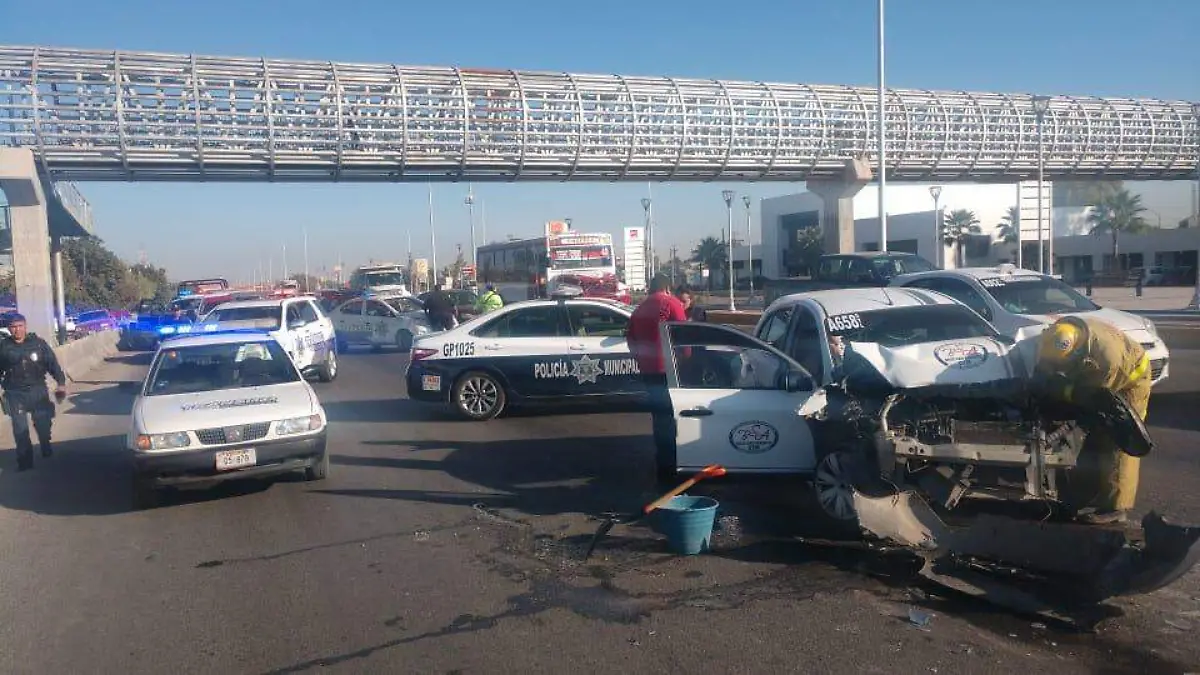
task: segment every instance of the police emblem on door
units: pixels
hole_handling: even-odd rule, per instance
[[[777,444],[779,437],[777,429],[763,421],[747,421],[739,424],[732,429],[729,435],[729,442],[737,451],[747,454],[760,454],[769,451]]]

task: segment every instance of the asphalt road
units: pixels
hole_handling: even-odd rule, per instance
[[[295,479],[246,483],[177,494],[156,510],[132,513],[122,440],[131,395],[118,382],[140,379],[145,357],[116,359],[86,376],[59,417],[59,454],[30,473],[14,474],[11,451],[0,459],[0,673],[110,672],[239,673],[299,672],[327,668],[339,672],[873,672],[1182,673],[1200,663],[1191,630],[1200,624],[1200,575],[1193,573],[1166,591],[1117,604],[1095,634],[1081,634],[915,586],[897,566],[850,551],[809,547],[786,536],[804,527],[803,486],[786,483],[755,487],[756,504],[737,505],[747,491],[715,486],[730,514],[711,554],[684,559],[666,554],[658,537],[644,528],[618,526],[599,555],[584,563],[580,555],[597,523],[586,514],[634,508],[651,496],[649,420],[640,414],[572,410],[548,414],[523,413],[484,424],[458,422],[443,411],[402,399],[400,354],[358,352],[343,356],[340,380],[318,387],[331,419],[332,478],[318,484]],[[1152,402],[1151,422],[1161,447],[1144,465],[1143,504],[1200,524],[1200,463],[1195,456],[1200,428],[1200,332],[1181,326],[1167,336],[1174,349],[1173,377]],[[933,615],[924,629],[910,623],[911,611]]]

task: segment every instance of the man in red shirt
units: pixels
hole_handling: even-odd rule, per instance
[[[656,474],[659,482],[671,482],[676,476],[676,454],[673,412],[668,392],[659,328],[666,321],[687,321],[685,309],[681,302],[670,293],[669,279],[660,275],[652,279],[649,290],[650,294],[636,309],[630,319],[626,335],[627,342],[632,356],[636,359],[647,393],[647,403],[652,415],[653,431],[656,450]]]

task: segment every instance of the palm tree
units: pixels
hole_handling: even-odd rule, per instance
[[[942,229],[942,235],[944,243],[955,247],[957,264],[961,267],[964,263],[963,245],[970,234],[981,234],[980,222],[973,211],[965,209],[957,209],[950,212],[943,222]]]
[[[1002,217],[1002,221],[997,225],[998,237],[1001,241],[1007,244],[1015,244],[1018,240],[1020,225],[1020,215],[1018,206],[1008,207],[1006,214]]]
[[[1087,219],[1091,227],[1091,233],[1095,235],[1110,234],[1112,241],[1112,262],[1114,269],[1118,267],[1119,237],[1122,232],[1133,234],[1145,231],[1149,226],[1140,214],[1147,210],[1141,203],[1141,196],[1122,188],[1115,191],[1104,194],[1093,204]]]
[[[707,290],[712,291],[714,280],[713,270],[722,269],[726,262],[726,246],[721,241],[714,237],[704,237],[692,252],[692,261],[700,264],[701,272],[709,270],[707,285]]]

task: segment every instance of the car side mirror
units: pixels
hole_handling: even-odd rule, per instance
[[[288,328],[293,330],[301,328],[308,324],[302,319],[294,319],[288,323]]]
[[[799,370],[790,370],[785,373],[784,380],[784,387],[785,391],[789,392],[810,391],[814,389],[814,383],[812,378],[807,374]]]

